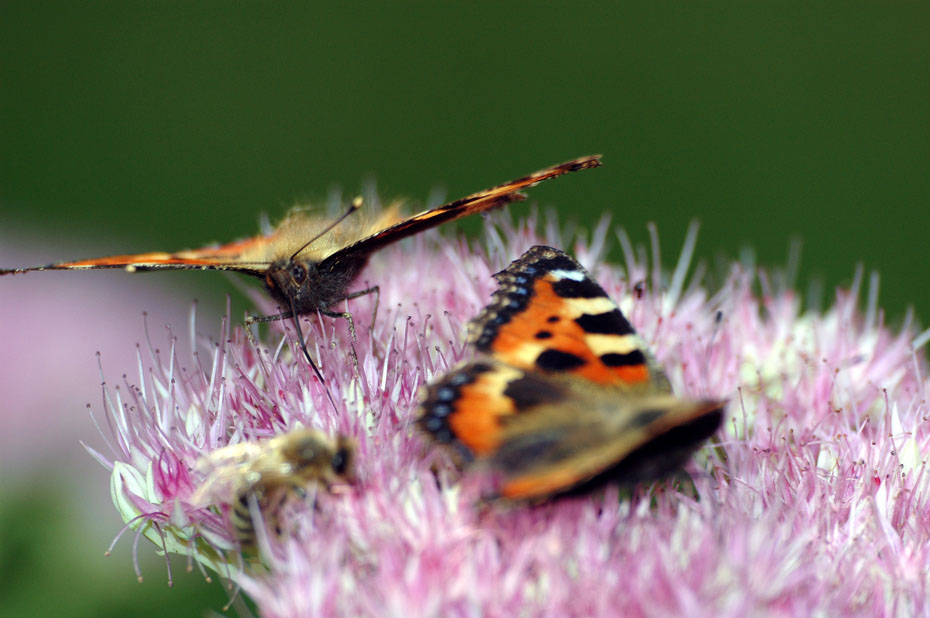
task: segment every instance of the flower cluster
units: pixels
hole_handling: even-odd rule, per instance
[[[751,266],[735,263],[712,292],[703,285],[700,271],[688,276],[695,237],[692,228],[677,266],[669,273],[660,268],[656,239],[652,257],[619,234],[626,268],[604,263],[609,227],[601,224],[590,240],[565,247],[554,224],[538,235],[532,222],[492,230],[477,248],[429,234],[378,254],[364,276],[382,287],[376,321],[372,297],[351,301],[359,338],[353,343],[343,321],[314,317],[305,329],[310,350],[320,367],[335,406],[279,323],[267,337],[277,343],[255,350],[239,328],[225,322],[219,337],[183,353],[176,339],[140,354],[139,375],[107,390],[104,415],[113,454],[93,453],[111,471],[112,496],[128,527],[167,551],[181,553],[241,586],[266,616],[577,616],[915,615],[930,612],[930,485],[924,462],[930,449],[925,362],[915,351],[909,327],[896,333],[885,327],[873,293],[864,315],[857,310],[859,281],[823,312],[804,311],[793,291]],[[470,354],[463,344],[465,323],[485,304],[495,286],[491,276],[532,245],[542,243],[572,251],[617,302],[665,366],[676,392],[684,396],[729,398],[725,427],[688,467],[694,485],[656,483],[621,498],[617,490],[530,507],[477,506],[475,491],[412,429],[418,389]],[[358,481],[350,492],[289,504],[284,536],[264,536],[260,562],[243,561],[224,511],[190,502],[201,482],[193,465],[202,455],[229,444],[274,436],[300,425],[356,439]]]

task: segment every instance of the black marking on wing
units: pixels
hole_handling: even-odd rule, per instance
[[[663,409],[652,409],[650,410],[643,410],[637,413],[629,422],[629,426],[633,428],[641,428],[649,425],[660,418],[668,412]]]
[[[564,427],[552,427],[547,429],[511,436],[492,456],[493,466],[505,471],[525,469],[528,465],[541,460],[552,461],[569,458],[573,453],[571,447],[565,443],[563,436]]]
[[[634,350],[626,354],[614,353],[607,353],[600,356],[600,360],[608,367],[632,366],[637,365],[647,364],[647,359],[644,353],[640,350]]]
[[[598,334],[627,335],[635,332],[632,326],[629,322],[622,314],[618,308],[614,310],[598,314],[584,314],[574,320],[587,334]]]
[[[549,380],[541,379],[531,374],[527,374],[508,383],[503,394],[512,399],[516,412],[522,412],[544,403],[551,403],[564,399],[566,395],[563,388]]]
[[[470,324],[471,333],[469,339],[479,351],[488,352],[501,326],[507,323],[516,315],[524,311],[534,297],[534,283],[553,270],[577,271],[584,272],[583,268],[568,255],[555,248],[538,245],[531,248],[506,268],[493,276],[500,286],[492,295],[491,301]],[[547,319],[551,323],[559,322],[559,316],[554,315]]]
[[[537,252],[533,254],[540,257],[533,260],[532,266],[543,271],[548,272],[555,270],[570,271],[577,271],[582,270],[578,262],[558,249],[540,246],[535,246],[524,254],[521,259],[526,258],[528,254],[538,248],[550,250],[547,252]]]
[[[553,291],[559,296],[563,298],[608,298],[607,293],[585,273],[585,279],[581,281],[565,278],[557,281],[553,283]]]
[[[541,352],[535,361],[535,365],[542,371],[553,372],[570,371],[582,366],[586,363],[585,359],[579,357],[574,354],[565,352],[555,349],[548,349]]]

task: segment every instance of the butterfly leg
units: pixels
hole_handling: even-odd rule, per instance
[[[351,340],[353,343],[357,341],[355,326],[352,314],[348,312],[340,312],[320,311],[325,316],[333,318],[342,318],[346,320],[348,324]]]
[[[351,339],[350,344],[350,352],[356,372],[358,372],[359,365],[357,353],[355,349],[355,343],[357,340],[353,316],[348,312],[339,312],[321,311],[322,314],[328,317],[335,318],[342,318],[347,321]]]
[[[358,359],[354,344],[357,340],[357,332],[355,326],[354,319],[351,313],[347,311],[343,312],[333,312],[324,310],[320,312],[327,317],[338,318],[342,318],[347,321],[351,339],[350,349],[354,365],[357,371],[359,366]],[[352,293],[346,296],[344,300],[347,301],[365,295],[372,293],[376,294],[375,308],[370,327],[370,331],[373,327],[375,318],[380,297],[380,289],[377,285],[366,289]]]
[[[380,300],[380,287],[376,285],[366,289],[348,294],[344,300],[348,301],[372,293],[376,294],[375,307],[372,319],[372,328],[376,316],[378,304]],[[340,318],[346,319],[348,323],[351,338],[353,342],[357,341],[356,331],[353,317],[351,313],[347,312],[332,312],[324,310],[320,312],[327,317]]]
[[[247,315],[243,323],[249,344],[257,351],[259,349],[256,337],[252,327],[253,324],[278,320],[283,319],[285,314],[277,314],[273,316]]]
[[[255,342],[251,326],[254,323],[260,323],[269,322],[287,319],[292,319],[295,328],[297,332],[298,342],[301,349],[311,368],[323,386],[326,393],[327,397],[334,408],[336,408],[336,404],[321,372],[309,354],[300,324],[299,318],[293,309],[290,311],[284,311],[280,313],[266,316],[258,315],[249,315],[244,322],[251,343]]]
[[[262,323],[276,321],[290,318],[294,315],[290,312],[282,312],[282,313],[270,315],[250,315],[246,317],[245,324],[249,326],[254,323]]]
[[[380,300],[380,287],[376,285],[350,294],[346,296],[346,300],[354,299],[372,293],[375,295],[374,310],[373,310],[371,322],[369,330],[373,329],[375,323]]]
[[[347,296],[347,300],[357,298],[361,296],[374,293],[375,297],[374,306],[368,332],[373,333],[377,317],[377,313],[380,305],[380,287],[376,285],[366,289],[355,292]],[[383,357],[384,352],[379,345],[380,341],[372,340],[373,352],[378,359]]]
[[[283,312],[281,313],[267,316],[261,315],[248,315],[244,321],[244,325],[249,344],[258,351],[258,345],[256,337],[252,327],[253,324],[271,322],[291,318],[292,314],[289,312]]]

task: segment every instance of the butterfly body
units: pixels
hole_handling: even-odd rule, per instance
[[[680,467],[698,445],[720,428],[724,403],[717,400],[687,400],[674,396],[664,372],[614,302],[576,261],[555,248],[535,246],[495,277],[500,285],[488,306],[471,322],[469,339],[480,355],[478,360],[461,365],[427,388],[418,423],[435,441],[452,446],[464,465],[473,462],[499,477],[499,496],[517,500],[535,500],[582,490],[607,480],[628,484],[658,478]]]

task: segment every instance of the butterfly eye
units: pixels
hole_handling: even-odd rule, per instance
[[[303,282],[306,276],[306,269],[302,265],[298,264],[294,264],[291,268],[290,272],[291,276],[295,283],[299,284]]]

